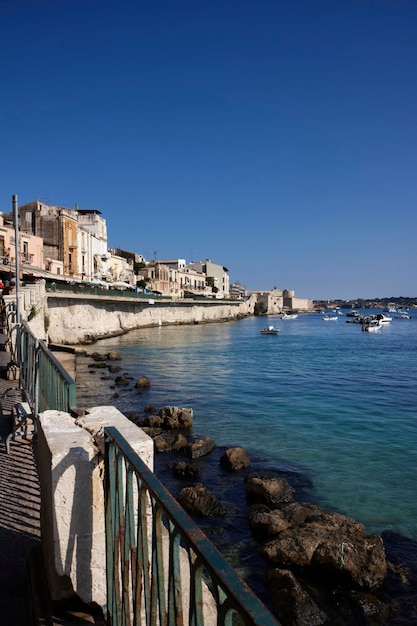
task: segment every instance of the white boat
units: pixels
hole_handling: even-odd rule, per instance
[[[298,316],[298,314],[293,314],[285,313],[281,315],[281,319],[286,320],[292,319],[296,319]]]
[[[325,315],[322,319],[325,321],[336,321],[338,320],[338,316]]]
[[[275,328],[275,327],[271,325],[261,330],[260,333],[263,335],[276,335],[280,332],[279,329]]]
[[[395,320],[396,319],[411,319],[411,315],[410,315],[406,313],[400,313],[402,314],[394,315]]]
[[[380,321],[383,324],[389,323],[392,321],[392,317],[389,316],[383,313],[376,315],[376,319]]]
[[[373,332],[379,331],[383,326],[383,325],[379,319],[371,319],[371,320],[367,322],[362,324],[362,331]]]

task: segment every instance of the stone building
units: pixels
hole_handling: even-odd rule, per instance
[[[230,295],[233,299],[234,298],[242,299],[246,297],[246,289],[244,286],[237,282],[230,284]]]
[[[253,291],[249,294],[257,294],[257,301],[264,304],[265,310],[268,314],[274,314],[281,313],[285,311],[312,311],[314,308],[313,299],[297,298],[293,290],[284,290],[274,289],[267,291]]]
[[[219,297],[229,298],[230,294],[230,280],[227,267],[212,263],[210,259],[203,261],[189,263],[187,267],[198,271],[206,275],[207,279],[207,284],[211,286],[213,292]]]
[[[43,241],[43,253],[46,271],[56,271],[57,275],[61,274],[72,279],[87,280],[106,278],[107,272],[107,261],[110,256],[107,249],[107,231],[106,222],[98,210],[89,210],[71,209],[55,205],[50,206],[38,200],[20,206],[18,210],[19,228],[22,237],[27,235],[40,237]],[[12,219],[11,213],[6,218]]]
[[[43,250],[43,238],[26,233],[19,233],[19,263],[21,270],[30,275],[31,273],[44,270],[45,266]],[[16,261],[15,230],[13,223],[5,220],[4,216],[0,214],[0,266],[1,272],[5,279],[8,276],[15,275]]]

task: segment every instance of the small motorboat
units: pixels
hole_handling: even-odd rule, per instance
[[[324,315],[322,319],[325,321],[334,321],[338,320],[338,316]]]
[[[376,315],[376,319],[380,321],[382,325],[383,324],[386,324],[391,322],[393,318],[383,313]]]
[[[260,331],[261,334],[264,335],[276,335],[280,332],[279,329],[275,328],[274,326],[270,325]]]
[[[370,320],[362,324],[362,331],[373,332],[379,331],[383,326],[380,319],[370,319]]]
[[[296,319],[298,316],[298,314],[293,314],[285,313],[281,315],[281,319],[286,320],[292,319]]]

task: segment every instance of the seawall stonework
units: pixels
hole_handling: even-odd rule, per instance
[[[190,301],[177,302],[138,300],[126,297],[114,298],[105,297],[48,293],[45,302],[44,314],[47,328],[48,342],[55,344],[73,345],[90,343],[96,340],[143,327],[172,324],[190,324],[234,320],[253,314],[256,296],[244,301],[213,301],[205,303]]]

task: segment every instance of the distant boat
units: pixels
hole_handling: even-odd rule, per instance
[[[362,324],[362,331],[373,332],[379,331],[383,326],[380,319],[372,319]]]
[[[281,319],[286,320],[292,319],[296,319],[298,316],[298,314],[293,314],[285,313],[281,315]]]
[[[338,320],[338,316],[336,316],[326,315],[322,317],[323,321],[336,321]]]
[[[276,335],[280,332],[279,329],[275,328],[275,327],[271,325],[261,330],[260,333],[263,335]]]
[[[380,321],[382,324],[389,323],[392,321],[392,317],[389,316],[383,313],[376,315],[376,319]]]

